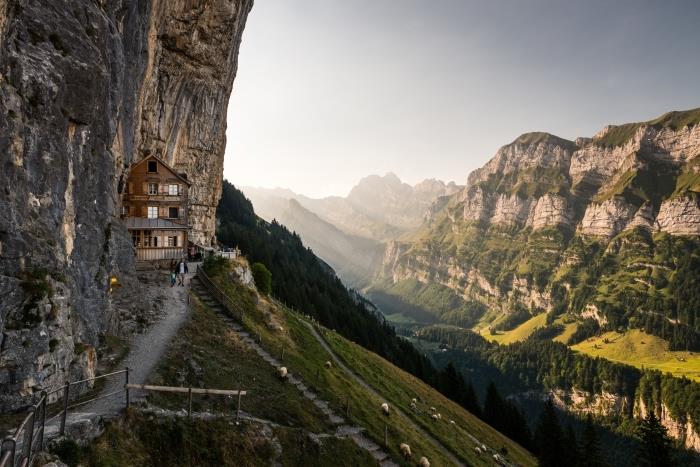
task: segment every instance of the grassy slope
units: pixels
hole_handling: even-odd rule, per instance
[[[316,442],[301,430],[278,426],[270,428],[257,423],[244,421],[237,424],[225,419],[199,420],[152,418],[131,410],[124,419],[119,419],[109,424],[102,436],[80,454],[80,459],[73,459],[94,467],[188,466],[211,465],[231,467],[260,466],[270,465],[270,459],[277,457],[278,465],[323,467],[329,465],[349,466],[370,465],[374,460],[351,441],[328,438]],[[274,452],[280,448],[282,453],[279,457]]]
[[[570,347],[574,350],[595,357],[600,357],[613,361],[630,365],[638,368],[655,369],[665,373],[669,372],[676,376],[684,376],[700,382],[700,354],[695,352],[677,351],[669,351],[667,341],[639,330],[635,329],[624,333],[608,332]],[[545,325],[546,314],[535,316],[511,331],[500,331],[495,335],[491,335],[486,327],[475,330],[487,339],[504,345],[524,340],[537,328]],[[576,322],[564,323],[559,319],[554,321],[565,326],[564,332],[552,340],[565,344],[578,326]]]
[[[505,437],[458,405],[438,393],[421,381],[353,343],[334,333],[326,333],[327,342],[339,356],[371,386],[385,397],[390,404],[398,407],[419,425],[438,439],[453,452],[472,465],[492,465],[489,461],[477,456],[474,451],[474,443],[466,434],[470,434],[495,449],[506,448],[512,460],[522,465],[530,465],[534,463],[532,456],[518,444]],[[432,420],[429,415],[429,407],[435,407],[442,416],[442,420]],[[418,399],[418,410],[411,410],[410,405],[412,397]],[[453,426],[449,420],[456,421]]]
[[[667,342],[662,339],[645,333],[640,330],[629,330],[623,334],[616,332],[605,333],[598,337],[588,339],[572,347],[572,349],[592,356],[602,357],[616,362],[628,364],[639,368],[656,369],[664,372],[669,372],[676,376],[684,376],[700,382],[700,354],[692,352],[678,351],[669,351]]]
[[[546,313],[540,313],[521,324],[512,330],[508,331],[499,331],[494,336],[490,333],[487,327],[483,327],[479,329],[474,330],[479,333],[485,338],[490,341],[495,341],[500,344],[507,344],[525,339],[537,328],[546,326]]]
[[[465,429],[494,448],[507,447],[510,456],[522,465],[534,465],[535,461],[528,452],[444,397],[424,383],[378,356],[332,332],[320,327],[319,331],[328,336],[329,343],[351,368],[360,374],[384,399],[379,401],[339,368],[326,369],[322,366],[330,357],[311,333],[301,316],[274,302],[261,298],[257,308],[249,308],[244,319],[245,326],[253,336],[260,336],[264,348],[279,358],[284,347],[284,363],[292,373],[300,376],[336,413],[345,416],[348,402],[350,406],[349,423],[366,428],[366,434],[380,445],[384,445],[384,431],[387,424],[389,441],[387,449],[396,461],[401,461],[398,445],[404,441],[411,446],[414,457],[426,456],[433,465],[451,465],[450,461],[404,419],[398,416],[385,418],[380,411],[380,404],[385,401],[400,407],[406,412],[413,397],[419,398],[425,406],[433,405],[441,410],[444,419],[438,424],[429,424],[427,417],[418,417],[413,420],[470,465],[490,465],[487,459],[476,456],[473,442],[461,436]],[[283,328],[283,332],[271,330],[262,310],[269,310]],[[231,294],[241,294],[239,285],[216,278],[214,279]],[[448,419],[453,419],[459,428],[456,433],[449,424]]]

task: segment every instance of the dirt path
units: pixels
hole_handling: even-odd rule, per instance
[[[334,361],[336,365],[349,375],[356,382],[376,398],[382,400],[386,399],[348,367],[344,363],[330,347],[325,340],[317,331],[311,323],[303,321],[308,327],[321,346],[325,349]],[[417,424],[394,405],[391,409],[397,414],[405,419],[409,425],[418,432],[456,465],[464,467],[464,464],[458,459],[436,439]]]
[[[169,344],[189,315],[189,306],[187,300],[190,282],[194,274],[188,274],[184,287],[178,286],[170,287],[165,273],[163,273],[163,292],[164,300],[163,307],[164,311],[159,320],[143,333],[135,335],[132,339],[130,351],[118,369],[129,368],[130,382],[140,384],[146,382],[150,374],[167,350]],[[77,407],[69,412],[67,419],[67,426],[95,423],[98,418],[117,415],[125,406],[125,396],[123,391],[111,396]],[[96,397],[100,397],[122,390],[125,382],[124,375],[117,375],[113,377],[108,377],[104,387]],[[49,438],[58,433],[58,418],[47,424],[46,431]],[[132,390],[130,395],[131,401],[142,399],[145,395],[140,391]],[[196,264],[190,264],[190,270],[196,270]]]

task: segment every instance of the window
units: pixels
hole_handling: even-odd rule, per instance
[[[147,217],[150,219],[157,219],[158,217],[158,207],[156,206],[148,206],[147,211]]]
[[[129,213],[129,207],[125,205],[122,205],[121,211],[121,215],[123,216],[127,216]]]
[[[151,173],[157,173],[157,165],[158,167],[157,161],[151,160],[152,161],[148,161],[148,172]]]
[[[148,183],[148,194],[151,195],[157,195],[158,193],[158,184],[156,183]]]
[[[179,195],[179,185],[175,184],[172,184],[168,185],[168,194],[172,196],[176,196]]]
[[[177,247],[178,245],[178,236],[169,236],[167,237],[168,245],[166,246],[171,247]]]
[[[152,246],[152,235],[150,230],[147,230],[143,232],[143,245],[144,247],[148,247]]]
[[[179,208],[177,207],[169,207],[169,218],[179,218]]]
[[[134,247],[139,247],[140,245],[140,238],[139,231],[132,231],[132,240]]]

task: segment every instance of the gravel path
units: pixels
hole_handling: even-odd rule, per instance
[[[180,286],[171,287],[165,271],[162,278],[164,300],[163,307],[164,311],[159,320],[145,332],[134,336],[131,342],[131,349],[118,369],[128,367],[130,371],[129,378],[131,383],[141,384],[146,382],[150,374],[167,350],[169,344],[189,315],[187,299],[192,273],[188,274],[184,287]],[[125,406],[125,394],[121,392],[111,396],[80,406],[69,412],[67,419],[67,427],[87,424],[94,424],[98,418],[116,416]],[[96,397],[100,397],[123,389],[125,381],[124,374],[108,377],[104,387]],[[59,418],[47,423],[46,429],[48,439],[58,434]],[[146,394],[142,391],[131,390],[130,395],[131,402],[144,398]],[[190,264],[190,270],[196,270],[196,264]]]
[[[330,347],[325,340],[317,331],[311,323],[304,321],[314,336],[320,344],[328,353],[334,361],[336,365],[349,375],[355,381],[377,399],[384,400],[384,398],[358,375],[343,363],[342,361]],[[391,409],[397,414],[405,419],[409,425],[418,432],[456,465],[464,467],[464,464],[458,459],[435,438],[419,426],[411,419],[394,405]]]

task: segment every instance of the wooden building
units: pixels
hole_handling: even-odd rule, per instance
[[[186,256],[188,243],[188,191],[191,184],[183,175],[179,174],[158,157],[149,156],[132,166],[129,179],[123,195],[122,214],[136,250],[137,260],[144,261],[179,259]]]

